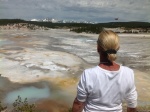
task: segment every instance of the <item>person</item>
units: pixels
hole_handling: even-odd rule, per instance
[[[95,67],[84,70],[84,71],[81,76],[77,89],[77,95],[73,103],[72,111],[75,112],[83,112],[81,111],[88,112],[122,112],[122,104],[125,100],[126,101],[127,105],[127,112],[136,112],[137,100],[137,93],[136,88],[134,82],[134,74],[133,70],[125,66],[120,65],[115,62],[117,56],[116,54],[119,49],[120,45],[119,44],[119,38],[117,34],[112,31],[107,30],[103,30],[99,35],[97,43],[97,50],[99,54],[100,58],[100,60],[99,65],[95,66]]]

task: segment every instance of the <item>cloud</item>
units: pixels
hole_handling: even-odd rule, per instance
[[[149,9],[150,11],[150,1],[148,0],[142,0],[144,1],[138,0],[91,0],[76,0],[78,1],[72,0],[22,0],[0,0],[0,18],[20,18],[24,19],[41,18],[50,17],[48,18],[65,19],[71,19],[82,20],[95,21],[102,22],[113,21],[118,16],[120,21],[149,21],[150,23]]]

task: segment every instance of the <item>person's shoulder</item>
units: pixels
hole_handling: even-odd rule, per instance
[[[85,69],[83,73],[85,76],[86,77],[91,77],[96,76],[93,74],[97,74],[98,68],[99,67],[95,66],[90,68]]]
[[[130,77],[134,77],[134,72],[132,68],[131,70],[131,68],[126,66],[122,66],[122,73],[126,75],[123,76]]]
[[[123,68],[121,69],[127,72],[133,72],[133,69],[129,68],[131,67],[124,66],[120,66]]]
[[[98,68],[96,65],[95,67],[93,67],[85,69],[82,75],[82,77],[87,78],[85,79],[92,81],[90,80],[95,80]]]
[[[88,68],[84,70],[84,72],[89,73],[94,72],[98,70],[98,67],[97,66],[93,66],[95,67]]]

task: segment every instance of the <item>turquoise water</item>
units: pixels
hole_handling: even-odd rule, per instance
[[[28,98],[28,101],[35,101],[40,99],[49,98],[50,96],[50,91],[49,87],[45,85],[43,88],[39,88],[32,86],[28,87],[24,87],[13,91],[8,93],[5,98],[4,101],[5,103],[9,103],[9,104],[14,102],[18,97],[18,96],[22,96],[20,97],[24,100],[26,98]]]

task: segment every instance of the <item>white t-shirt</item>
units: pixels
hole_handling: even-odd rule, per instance
[[[111,111],[116,112],[122,112],[122,103],[125,99],[128,107],[135,108],[137,105],[137,94],[134,82],[134,75],[133,70],[129,68],[121,65],[118,71],[109,71],[102,68],[98,66],[96,66],[96,67],[88,69],[85,70],[81,76],[77,89],[77,99],[81,102],[85,102],[84,112],[107,112]]]

